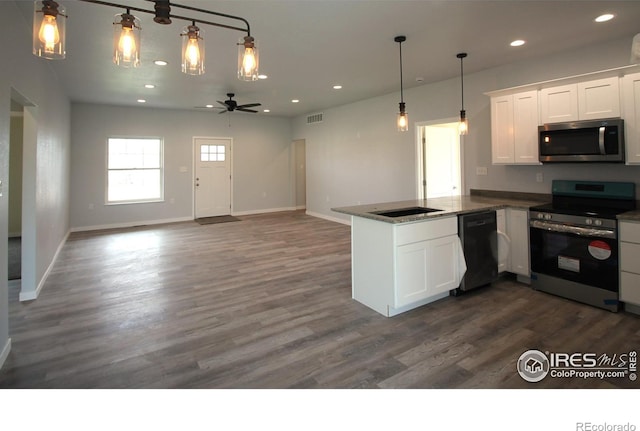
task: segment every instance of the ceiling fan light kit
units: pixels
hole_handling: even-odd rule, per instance
[[[196,24],[204,24],[247,33],[239,44],[238,78],[245,81],[254,81],[258,79],[258,54],[256,42],[251,35],[249,22],[241,17],[173,3],[168,0],[145,0],[155,4],[152,10],[98,0],[77,0],[83,2],[124,9],[127,13],[117,14],[114,23],[114,47],[113,60],[115,64],[125,67],[138,67],[140,63],[140,40],[141,24],[139,19],[131,14],[131,10],[154,15],[154,22],[165,25],[172,23],[172,18],[191,22],[180,35],[182,39],[182,71],[187,74],[200,75],[204,73],[204,43],[203,32]],[[34,4],[33,37],[33,54],[46,59],[64,59],[66,55],[65,39],[66,35],[65,28],[66,20],[65,9],[54,0],[36,0]],[[244,26],[193,18],[170,13],[172,7],[216,16],[220,19],[241,21]]]

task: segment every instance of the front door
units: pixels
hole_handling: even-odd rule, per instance
[[[195,218],[229,215],[231,211],[231,138],[201,138],[194,138],[195,174]]]

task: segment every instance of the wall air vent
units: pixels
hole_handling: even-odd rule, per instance
[[[323,113],[314,113],[316,114],[311,114],[307,116],[307,124],[312,124],[319,123],[323,122]]]

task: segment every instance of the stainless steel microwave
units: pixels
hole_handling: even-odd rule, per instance
[[[618,117],[613,119],[593,120],[551,124],[547,124],[538,127],[539,143],[539,159],[541,163],[560,162],[625,162],[624,121]]]

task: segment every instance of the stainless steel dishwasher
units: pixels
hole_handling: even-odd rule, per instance
[[[467,267],[467,270],[458,288],[451,291],[452,296],[456,296],[462,292],[468,291],[491,283],[496,280],[498,274],[497,251],[497,224],[495,211],[482,211],[458,215],[458,234],[460,238]]]

